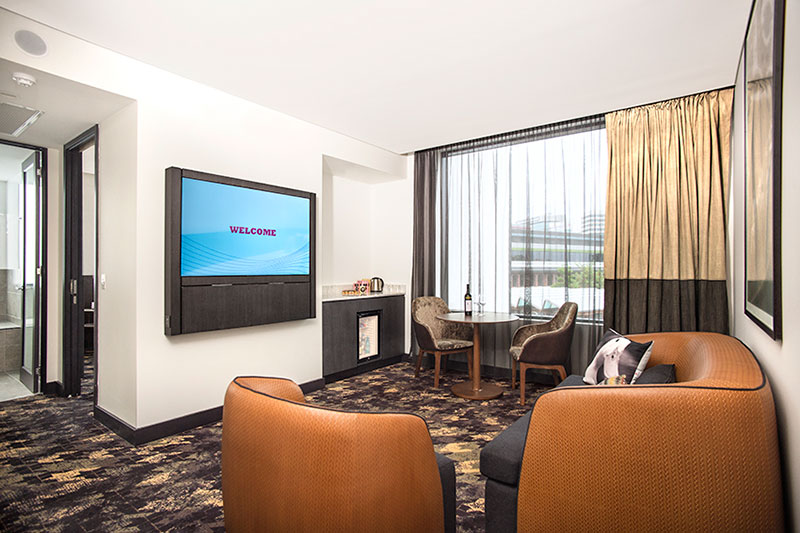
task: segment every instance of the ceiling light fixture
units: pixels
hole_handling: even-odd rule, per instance
[[[12,80],[20,86],[28,88],[36,84],[36,78],[29,74],[22,72],[14,72],[12,75]]]
[[[28,30],[19,30],[14,34],[14,38],[17,45],[21,50],[31,55],[39,57],[46,55],[48,48],[46,42],[37,34]]]

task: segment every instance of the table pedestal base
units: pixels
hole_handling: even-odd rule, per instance
[[[476,400],[487,400],[494,399],[502,395],[505,390],[501,387],[490,383],[480,382],[480,387],[478,390],[474,390],[472,381],[466,381],[452,386],[451,390],[456,396],[467,399]]]

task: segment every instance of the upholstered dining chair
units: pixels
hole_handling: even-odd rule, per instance
[[[434,387],[438,389],[440,368],[443,363],[442,372],[446,372],[446,366],[447,356],[455,353],[466,352],[469,375],[472,376],[472,365],[473,331],[470,325],[446,322],[436,317],[450,312],[448,306],[441,298],[430,296],[416,297],[412,302],[412,316],[413,328],[419,348],[416,366],[415,377],[419,377],[423,353],[431,353],[435,359]],[[444,355],[444,362],[440,361]]]
[[[416,414],[404,413],[358,412],[330,409],[306,403],[301,388],[291,380],[271,377],[237,377],[229,385],[224,399],[222,433],[222,490],[225,528],[227,532],[308,531],[455,532],[455,468],[452,460],[435,452],[425,420]]]
[[[566,378],[566,365],[569,358],[578,306],[573,302],[566,302],[559,309],[555,316],[548,322],[523,326],[517,329],[512,339],[512,344],[509,351],[511,356],[512,370],[512,390],[516,385],[516,375],[518,367],[520,371],[520,405],[525,405],[525,380],[527,368],[536,368],[558,372],[554,378],[557,384]]]

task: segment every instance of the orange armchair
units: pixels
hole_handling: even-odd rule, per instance
[[[238,377],[229,385],[224,402],[222,448],[222,483],[225,526],[227,531],[453,531],[455,527],[455,487],[453,462],[435,454],[425,420],[413,414],[348,412],[311,406],[305,403],[301,389],[292,381],[278,378]]]
[[[784,526],[780,460],[774,404],[770,386],[755,357],[735,338],[713,333],[680,333],[628,335],[638,342],[655,341],[649,365],[675,364],[677,383],[658,385],[578,386],[557,388],[538,396],[523,426],[507,429],[494,440],[505,441],[504,450],[490,442],[481,452],[481,470],[488,478],[486,490],[487,531],[508,530],[507,525],[490,529],[491,523],[504,524],[503,517],[509,517],[519,532],[569,530],[706,531],[782,531]],[[506,453],[502,462],[498,458],[513,447],[515,455]]]

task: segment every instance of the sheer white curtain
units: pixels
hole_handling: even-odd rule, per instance
[[[576,331],[576,364],[583,364],[583,353],[599,334],[598,321],[602,322],[603,294],[603,239],[608,155],[603,117],[584,119],[441,148],[436,205],[437,291],[453,309],[462,309],[464,293],[468,282],[475,302],[486,302],[485,311],[513,312],[530,320],[542,319],[552,315],[564,301],[575,301],[579,307],[579,320],[592,330],[586,334]],[[511,332],[495,331],[494,351],[507,351]],[[496,364],[505,360],[498,353],[494,357]],[[491,338],[485,345],[491,350]]]
[[[439,229],[444,249],[442,257],[447,258],[438,266],[445,270],[438,278],[440,282],[439,292],[451,308],[462,309],[466,283],[471,283],[471,292],[476,303],[484,299],[488,311],[508,311],[510,294],[509,287],[510,263],[511,177],[509,152],[512,148],[506,147],[457,154],[443,158],[439,206],[442,210]]]

